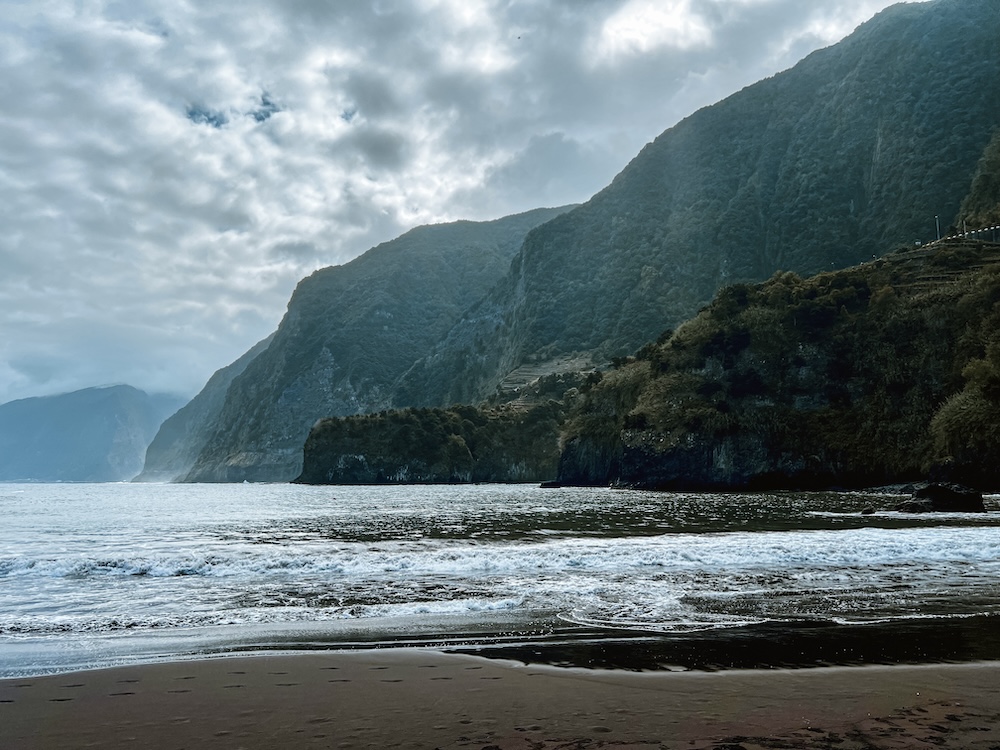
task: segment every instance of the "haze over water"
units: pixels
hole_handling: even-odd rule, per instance
[[[332,487],[280,485],[0,484],[0,677],[143,660],[245,651],[410,643],[466,648],[500,644],[544,644],[638,639],[669,644],[671,639],[752,632],[754,628],[853,627],[992,620],[1000,611],[1000,517],[997,498],[986,499],[991,513],[912,516],[886,511],[862,516],[864,507],[890,508],[893,498],[856,494],[671,494],[602,489],[541,489],[532,485]]]

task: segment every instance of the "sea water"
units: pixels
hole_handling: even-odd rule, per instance
[[[0,484],[0,677],[149,660],[252,651],[415,644],[459,648],[581,641],[611,644],[631,639],[668,644],[705,633],[749,633],[777,625],[844,627],[973,619],[995,625],[1000,608],[1000,498],[988,497],[986,514],[905,515],[891,511],[893,497],[846,493],[680,494],[580,488],[543,489],[533,485],[318,487],[277,484],[179,485],[123,484]]]

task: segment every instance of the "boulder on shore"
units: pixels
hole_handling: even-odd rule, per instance
[[[982,494],[964,486],[952,484],[932,483],[915,491],[909,500],[904,501],[895,507],[895,511],[910,513],[937,512],[985,512],[985,508]]]

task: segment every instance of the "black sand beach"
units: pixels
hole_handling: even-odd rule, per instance
[[[388,649],[180,661],[2,681],[0,685],[0,746],[8,750],[99,747],[104,748],[344,748],[373,747],[553,750],[557,748],[726,748],[838,748],[852,750],[879,748],[992,748],[1000,746],[1000,663],[838,667],[813,669],[643,673],[542,667],[424,650]]]

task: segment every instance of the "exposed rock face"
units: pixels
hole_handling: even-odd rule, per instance
[[[244,371],[249,363],[266,349],[274,335],[258,343],[232,364],[215,372],[199,394],[162,424],[146,451],[145,463],[142,472],[132,480],[142,482],[166,482],[175,481],[183,477],[189,472],[209,437],[211,428],[223,407],[226,393],[233,379]]]
[[[558,481],[567,484],[611,484],[648,488],[798,488],[882,486],[937,475],[977,487],[1000,487],[1000,430],[1000,264],[1000,245],[954,241],[901,250],[866,265],[805,279],[782,273],[763,285],[726,287],[701,314],[606,375],[585,393],[566,425]]]
[[[542,209],[489,222],[462,222],[417,228],[392,241],[379,246],[347,264],[319,270],[299,283],[273,341],[231,382],[218,415],[198,436],[203,446],[185,481],[290,481],[302,471],[302,447],[311,427],[320,417],[343,416],[381,410],[390,405],[390,390],[396,379],[434,344],[504,273],[528,231],[567,209]]]
[[[76,481],[99,482],[128,480],[141,469],[146,449],[164,418],[182,403],[181,398],[165,395],[151,395],[127,385],[91,388],[60,395],[19,400],[0,405],[0,481]]]
[[[931,483],[913,493],[911,499],[897,505],[894,510],[907,513],[944,512],[985,512],[985,508],[982,494],[969,488],[958,485]]]
[[[583,205],[531,232],[505,279],[459,321],[446,338],[408,372],[397,390],[397,403],[433,406],[478,401],[492,393],[508,372],[527,362],[542,362],[572,353],[587,353],[596,364],[628,353],[694,314],[725,283],[763,280],[779,270],[810,274],[867,261],[897,244],[934,239],[934,216],[954,217],[1000,116],[1000,100],[981,93],[994,90],[1000,77],[1000,6],[993,0],[941,1],[892,6],[837,45],[814,53],[788,71],[767,79],[689,117],[647,146],[605,190]]]

